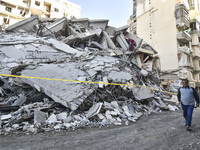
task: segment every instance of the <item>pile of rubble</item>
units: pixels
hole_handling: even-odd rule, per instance
[[[136,36],[127,32],[128,26],[117,28],[108,26],[108,20],[102,20],[76,19],[69,20],[62,18],[57,20],[51,19],[42,20],[35,16],[31,17],[7,28],[6,31],[1,31],[0,40],[0,61],[1,59],[0,71],[0,134],[5,134],[16,131],[32,132],[35,133],[42,131],[63,130],[75,129],[80,127],[116,125],[128,124],[130,122],[134,122],[143,115],[146,115],[163,110],[174,110],[178,109],[178,103],[175,96],[168,93],[160,92],[165,90],[159,86],[159,74],[160,66],[158,54],[152,47]],[[22,77],[11,77],[5,75],[16,75]],[[35,77],[40,77],[44,79],[33,78]]]

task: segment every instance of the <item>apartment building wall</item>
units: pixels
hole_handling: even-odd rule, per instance
[[[161,65],[161,70],[176,69],[178,68],[177,47],[177,37],[176,20],[174,16],[176,2],[173,0],[138,0],[136,1],[137,5],[137,13],[136,11],[137,17],[137,32],[138,36],[142,38],[147,42],[153,47],[155,48],[158,53],[160,57]]]
[[[68,19],[75,18],[80,18],[81,11],[81,7],[67,0],[11,0],[1,0],[0,3],[0,25],[6,26],[11,25],[25,18],[27,18],[33,15],[37,14],[39,17],[44,18],[61,18],[64,16],[68,18]]]

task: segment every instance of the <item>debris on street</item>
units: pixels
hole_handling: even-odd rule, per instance
[[[153,112],[159,112],[163,110],[169,110],[173,111],[178,109],[178,102],[175,95],[165,92],[165,89],[161,88],[159,79],[160,65],[159,57],[156,51],[147,43],[137,36],[127,32],[128,26],[124,26],[119,28],[108,26],[108,20],[90,20],[86,18],[68,20],[65,17],[60,19],[41,19],[36,16],[32,16],[7,28],[5,31],[1,31],[0,40],[0,110],[0,134],[6,134],[13,132],[21,131],[34,133],[48,131],[73,130],[77,128],[96,126],[121,125],[125,124],[127,125],[131,122],[135,122],[143,115],[149,115]],[[21,78],[17,77],[3,76],[4,75],[12,75],[21,76]],[[35,77],[45,78],[49,80],[34,78]],[[27,76],[32,78],[22,78]],[[50,80],[51,79],[60,79],[58,80]]]

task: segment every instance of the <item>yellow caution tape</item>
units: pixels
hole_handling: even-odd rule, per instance
[[[60,79],[50,78],[36,77],[26,76],[10,75],[4,74],[0,74],[0,76],[12,77],[23,78],[38,79],[44,80],[48,80],[63,81],[71,82],[84,83],[97,84],[112,85],[128,86],[134,86],[144,88],[155,91],[160,91],[158,92],[166,93],[174,95],[177,95],[177,93],[175,93],[164,91],[159,90],[143,86],[139,85],[127,84],[111,83],[100,82],[84,81],[74,80]]]

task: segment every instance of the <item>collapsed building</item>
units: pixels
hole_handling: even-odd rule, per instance
[[[128,124],[130,122],[134,122],[143,115],[148,115],[154,112],[165,110],[174,110],[178,109],[178,103],[175,96],[165,91],[160,85],[159,75],[160,69],[160,62],[156,51],[148,44],[140,38],[127,32],[128,26],[124,26],[119,28],[108,26],[108,20],[89,20],[88,18],[74,19],[69,20],[65,18],[56,19],[41,19],[34,15],[34,16],[8,27],[6,30],[1,32],[0,45],[0,61],[1,59],[0,74],[0,133],[5,134],[15,131],[33,132],[57,130],[67,130],[90,126],[100,126]]]

